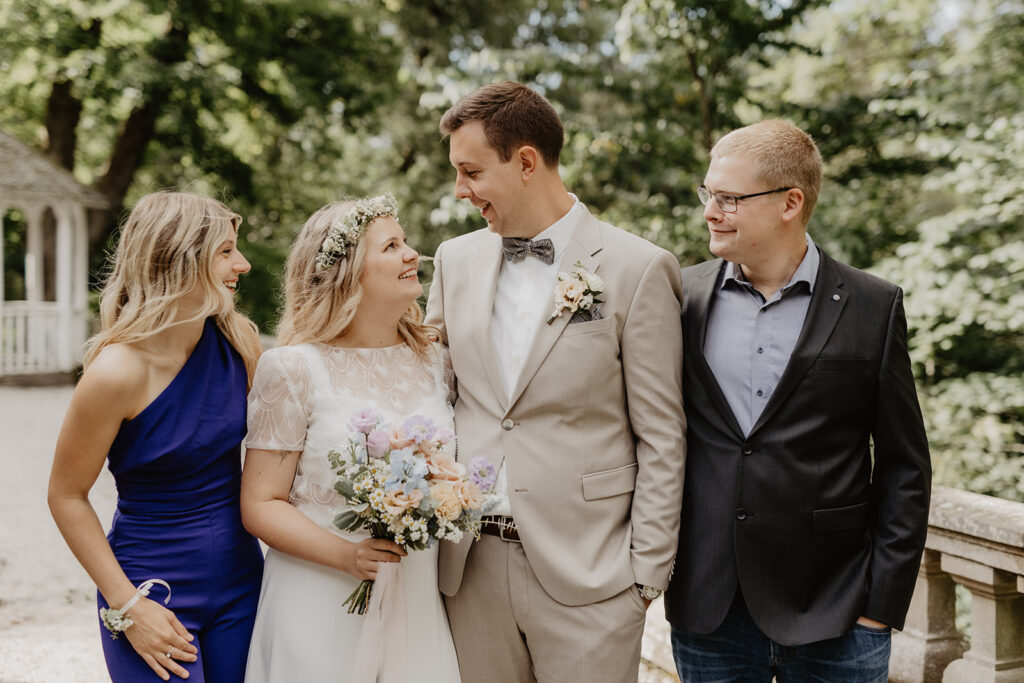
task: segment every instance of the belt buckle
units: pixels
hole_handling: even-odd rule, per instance
[[[521,542],[518,536],[518,529],[513,526],[514,522],[500,522],[498,525],[500,539],[507,542]],[[510,531],[516,535],[516,539],[506,536],[506,531]]]

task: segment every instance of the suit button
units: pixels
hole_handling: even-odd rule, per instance
[[[743,455],[750,455],[753,453],[753,449],[749,446],[745,445],[742,450]]]
[[[736,520],[744,521],[747,517],[747,512],[741,508],[736,510],[735,515]]]
[[[502,421],[501,425],[503,429],[507,431],[513,429],[514,424],[513,419],[507,418]]]

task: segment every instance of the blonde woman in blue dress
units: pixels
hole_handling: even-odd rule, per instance
[[[418,254],[406,242],[392,197],[387,195],[367,200],[336,203],[320,209],[305,224],[289,256],[286,271],[286,301],[278,332],[278,346],[261,356],[249,401],[247,451],[242,487],[242,516],[247,529],[270,545],[245,680],[250,683],[292,680],[314,683],[415,681],[419,683],[458,683],[459,671],[445,612],[437,587],[437,546],[407,554],[391,541],[336,530],[331,523],[344,501],[336,492],[327,452],[347,442],[352,416],[369,409],[381,416],[384,424],[400,425],[416,414],[452,430],[446,351],[431,341],[416,300],[423,292],[417,277]],[[363,634],[368,616],[350,614],[342,603],[363,579],[375,579],[380,563],[399,562],[401,623],[389,625],[399,637]]]

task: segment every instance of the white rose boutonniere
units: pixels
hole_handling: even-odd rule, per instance
[[[550,324],[566,311],[571,315],[579,311],[590,311],[594,306],[604,302],[599,297],[603,293],[604,287],[603,280],[595,274],[587,271],[578,260],[571,272],[558,272],[554,295],[555,309],[545,323]]]

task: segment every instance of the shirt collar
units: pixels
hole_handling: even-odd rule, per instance
[[[820,256],[814,243],[809,234],[805,234],[807,249],[804,257],[788,283],[779,292],[784,292],[800,282],[807,283],[809,293],[813,293],[820,260]],[[724,288],[729,281],[750,287],[750,283],[746,280],[738,266],[731,262],[726,262],[726,266],[719,289]]]
[[[570,193],[574,203],[567,213],[554,223],[533,238],[534,240],[543,239],[550,239],[553,244],[555,256],[554,263],[559,263],[583,215],[584,206],[574,194]]]

